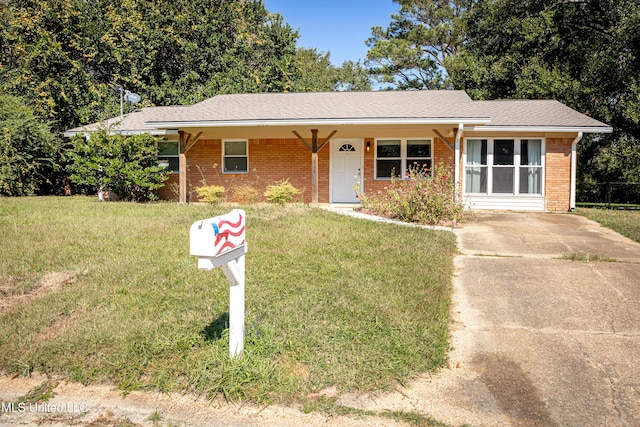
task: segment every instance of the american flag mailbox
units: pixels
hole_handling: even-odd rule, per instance
[[[227,214],[195,222],[190,229],[190,254],[198,257],[198,268],[202,270],[212,270],[220,266],[230,284],[229,323],[230,358],[238,358],[242,356],[244,344],[245,256],[248,247],[245,238],[245,211],[237,209]]]
[[[235,209],[227,214],[195,222],[190,229],[190,251],[191,255],[198,256],[198,268],[209,270],[221,266],[231,260],[243,255],[247,251],[247,247],[245,237],[245,212],[239,209]]]

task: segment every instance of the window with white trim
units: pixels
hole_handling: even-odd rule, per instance
[[[408,177],[411,169],[416,169],[420,170],[427,169],[432,175],[432,140],[424,138],[422,139],[415,138],[413,139],[380,139],[376,140],[375,172],[375,179],[390,179],[392,174],[396,177]]]
[[[496,138],[494,139],[467,139],[466,144],[465,183],[465,192],[469,194],[504,195],[542,195],[543,159],[543,139],[507,138]]]
[[[468,193],[487,193],[487,179],[488,175],[487,154],[488,140],[472,139],[466,140],[467,148],[467,153],[465,169],[465,191]]]
[[[158,155],[158,162],[159,166],[163,167],[173,173],[179,173],[179,141],[157,141]]]
[[[523,139],[520,143],[521,148],[520,153],[520,166],[519,189],[519,194],[542,194],[542,174],[543,170],[542,161],[542,141],[539,139]]]
[[[223,143],[223,157],[222,161],[223,165],[223,173],[248,173],[248,140],[225,140]]]
[[[493,141],[493,147],[494,151],[493,155],[492,170],[493,175],[492,190],[493,194],[514,194],[515,190],[514,186],[515,180],[515,151],[514,149],[515,141],[507,139],[497,139]]]

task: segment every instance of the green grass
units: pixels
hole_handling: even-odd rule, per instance
[[[455,239],[451,233],[368,222],[298,205],[284,207],[259,205],[247,207],[246,335],[244,356],[241,361],[229,360],[227,320],[229,284],[220,270],[198,272],[195,258],[189,255],[188,229],[194,221],[227,212],[232,208],[173,204],[100,203],[91,198],[0,198],[0,302],[15,301],[10,309],[0,309],[0,371],[28,374],[34,371],[63,376],[78,383],[113,382],[124,391],[140,389],[192,392],[204,395],[256,401],[300,401],[309,393],[335,385],[340,392],[388,389],[391,384],[443,366],[447,359],[450,297]],[[75,279],[48,292],[40,292],[43,281],[51,280],[52,272]]]
[[[562,255],[561,259],[574,261],[595,262],[616,262],[616,260],[610,257],[606,256],[602,256],[597,254],[593,254],[581,251],[575,252],[567,252]]]
[[[330,416],[352,416],[358,418],[364,418],[370,416],[374,416],[391,419],[396,421],[403,422],[410,425],[420,427],[450,427],[448,424],[442,423],[430,417],[421,414],[417,412],[397,411],[390,411],[384,410],[379,412],[370,410],[362,410],[337,404],[335,398],[322,398],[306,401],[302,406],[302,411],[306,413],[317,412],[321,412]]]
[[[637,242],[640,242],[640,211],[636,210],[615,210],[595,209],[579,208],[576,212],[609,228]]]
[[[55,396],[54,388],[55,389],[59,383],[57,381],[47,380],[42,383],[29,392],[25,395],[18,398],[16,403],[21,403],[28,404],[40,402],[45,402],[49,400]]]
[[[624,203],[606,203],[584,202],[576,202],[576,207],[581,208],[611,209],[616,210],[640,210],[640,204]]]

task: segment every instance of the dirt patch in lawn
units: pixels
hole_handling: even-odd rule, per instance
[[[37,299],[56,291],[63,287],[76,281],[77,277],[89,274],[86,270],[82,272],[72,271],[51,272],[46,274],[38,280],[33,280],[15,277],[9,277],[3,280],[0,286],[0,313],[4,313],[22,305],[32,300]],[[28,283],[34,281],[33,285]]]
[[[125,394],[114,386],[94,384],[86,385],[56,380],[35,373],[30,377],[0,375],[0,401],[4,405],[0,415],[0,425],[47,426],[81,426],[85,427],[108,426],[126,427],[187,426],[191,427],[230,426],[256,427],[261,426],[297,427],[301,425],[311,426],[362,427],[376,425],[410,426],[403,422],[375,416],[351,415],[332,415],[315,412],[305,414],[298,405],[292,406],[275,405],[261,406],[245,402],[235,404],[219,399],[212,400],[189,394],[134,391]],[[36,394],[34,390],[46,389],[48,395],[41,401],[28,397]],[[50,388],[44,387],[51,384]]]

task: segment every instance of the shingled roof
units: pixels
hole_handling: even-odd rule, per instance
[[[144,131],[158,134],[179,128],[202,127],[292,125],[351,124],[463,124],[473,130],[500,131],[511,130],[611,132],[611,127],[576,111],[557,101],[549,100],[515,100],[473,101],[464,91],[450,90],[416,91],[331,92],[307,93],[274,93],[219,95],[190,106],[145,108],[137,112],[103,122],[67,131],[66,136],[110,126],[122,133],[134,133]]]
[[[220,120],[316,119],[407,118],[427,118],[478,117],[473,107],[473,102],[464,91],[379,91],[377,92],[334,92],[312,93],[272,93],[216,96],[193,106],[186,113],[189,120]]]
[[[148,121],[153,120],[158,117],[170,117],[179,111],[189,107],[183,106],[171,106],[167,107],[147,107],[124,115],[87,125],[67,130],[64,134],[65,137],[71,137],[77,134],[89,133],[103,129],[111,133],[131,134],[142,133],[148,133],[156,135],[163,135],[167,133],[166,130],[152,129],[145,125]]]
[[[591,128],[609,128],[609,126],[575,110],[555,100],[491,100],[489,101],[474,101],[475,107],[484,114],[491,118],[491,123],[486,126],[487,130],[503,127],[543,127],[566,128],[578,127]]]

